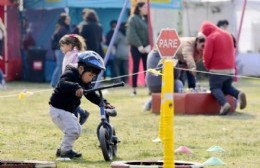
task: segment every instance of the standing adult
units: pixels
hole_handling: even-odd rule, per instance
[[[180,73],[180,79],[185,85],[185,80],[187,77],[188,87],[188,88],[195,89],[196,85],[196,80],[197,82],[196,75],[197,63],[199,63],[202,59],[203,51],[205,40],[205,36],[200,33],[195,37],[182,37],[180,38],[181,44],[176,54],[176,56],[178,60],[178,67],[182,69]]]
[[[137,89],[137,83],[139,67],[140,60],[141,58],[143,65],[145,71],[147,68],[147,63],[146,65],[148,52],[150,51],[150,47],[148,35],[148,27],[147,18],[148,8],[147,3],[143,2],[138,2],[135,8],[133,15],[129,18],[128,22],[127,31],[127,39],[130,46],[130,49],[133,61],[133,74],[132,79],[133,95],[137,95],[136,87]]]
[[[115,70],[115,48],[113,45],[110,53],[108,56],[109,57],[106,63],[106,69],[109,69],[110,71],[111,76],[113,79],[116,75]],[[106,34],[105,38],[105,42],[106,46],[109,46],[110,43],[115,29],[117,24],[117,20],[111,20],[110,23],[110,29]],[[105,71],[103,77],[104,75],[104,79],[106,78],[107,74],[108,71]]]
[[[52,75],[51,84],[52,88],[56,87],[57,84],[62,73],[62,64],[64,55],[60,49],[59,42],[59,41],[62,37],[63,36],[70,33],[70,27],[69,29],[70,23],[70,17],[65,13],[61,13],[59,17],[58,23],[56,24],[56,28],[52,38],[51,46],[53,51],[54,49],[54,52],[56,60],[56,66],[54,71]]]
[[[127,78],[128,70],[128,65],[129,49],[126,37],[126,23],[124,22],[120,24],[120,27],[114,43],[115,47],[115,70],[116,76],[121,76],[120,79],[122,81],[126,83],[128,83],[128,76]]]
[[[3,50],[4,42],[4,38],[6,35],[6,28],[3,22],[1,16],[0,18],[0,60],[3,60]],[[5,85],[5,81],[3,73],[3,72],[0,68],[0,83],[3,87]]]
[[[84,8],[82,11],[82,20],[78,25],[77,24],[73,30],[73,34],[80,34],[80,33],[82,30],[83,25],[85,25],[87,23],[85,17],[88,12],[89,8]]]
[[[206,36],[206,40],[205,45],[203,56],[203,62],[205,67],[208,71],[213,73],[209,75],[209,82],[211,93],[215,98],[221,106],[219,115],[227,115],[231,108],[230,104],[226,101],[225,95],[230,95],[239,100],[240,104],[240,109],[244,109],[246,106],[246,95],[232,86],[235,70],[235,62],[234,43],[231,34],[219,28],[212,23],[207,21],[204,21],[201,26],[201,32]]]
[[[79,33],[85,40],[87,48],[87,50],[91,50],[97,52],[102,58],[104,57],[104,53],[103,49],[102,44],[104,40],[103,34],[103,30],[102,26],[99,22],[99,19],[94,9],[88,9],[85,14],[85,20],[86,22],[83,26],[82,24],[82,29]]]
[[[26,18],[23,21],[22,31],[22,35],[21,52],[22,63],[23,71],[23,80],[28,80],[29,78],[29,74],[28,57],[28,50],[36,46],[36,43],[32,35],[32,25],[30,22],[29,24]]]

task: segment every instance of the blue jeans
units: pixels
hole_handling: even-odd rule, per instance
[[[239,92],[236,88],[232,86],[233,78],[232,76],[228,76],[218,75],[213,74],[209,76],[209,82],[211,93],[216,99],[221,106],[223,106],[227,101],[225,97],[225,95],[230,95],[237,99],[239,94]]]
[[[85,112],[79,105],[74,112],[74,114],[78,119],[78,114],[81,115],[83,114],[84,116]]]
[[[0,84],[2,84],[3,79],[4,79],[2,70],[0,68]]]
[[[52,75],[51,84],[51,85],[53,88],[56,87],[56,86],[59,81],[60,77],[62,73],[62,65],[64,56],[62,52],[60,51],[62,50],[55,50],[56,64],[55,70],[54,71]]]
[[[174,82],[174,92],[177,93],[181,93],[183,90],[183,86],[184,88],[182,81],[178,79],[175,79]]]

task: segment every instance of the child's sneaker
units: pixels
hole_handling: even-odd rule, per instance
[[[220,113],[218,114],[223,115],[224,115],[228,114],[231,108],[230,104],[229,103],[225,103],[222,107],[221,105]]]
[[[240,103],[240,109],[244,109],[245,108],[247,104],[246,97],[245,93],[241,92],[240,92],[238,96],[238,99]]]
[[[84,113],[80,113],[79,121],[80,125],[82,125],[86,122],[88,118],[90,113],[88,111],[84,110]]]
[[[6,84],[5,79],[2,79],[1,84],[3,89],[6,89]]]
[[[151,110],[152,104],[152,100],[150,99],[146,102],[145,103],[143,109],[144,112],[149,111]]]
[[[82,154],[80,153],[74,152],[73,150],[69,150],[69,151],[62,153],[61,153],[60,157],[65,158],[71,158],[69,159],[78,158],[82,156]]]

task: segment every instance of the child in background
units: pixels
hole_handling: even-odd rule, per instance
[[[80,100],[83,95],[84,90],[87,90],[92,88],[91,82],[93,78],[101,72],[101,70],[105,70],[104,62],[100,55],[93,51],[87,51],[81,52],[78,56],[78,67],[76,68],[72,66],[67,66],[58,83],[51,97],[49,102],[50,106],[50,110],[49,110],[52,120],[55,124],[64,134],[60,147],[57,151],[56,154],[57,157],[67,158],[67,157],[71,159],[81,157],[81,153],[78,153],[72,150],[73,146],[75,142],[79,137],[81,133],[81,127],[77,119],[74,114],[75,109],[81,104]],[[94,104],[99,105],[101,100],[99,95],[94,92],[92,92],[85,95],[84,96]],[[113,109],[115,108],[106,101],[104,105],[106,109]]]
[[[84,40],[82,36],[75,34],[67,34],[62,37],[59,42],[60,48],[64,56],[62,67],[62,74],[63,74],[67,65],[74,66],[72,67],[77,67],[78,65],[78,53],[86,50],[86,45]],[[79,122],[82,126],[84,124],[89,116],[89,112],[88,112],[85,110],[84,110],[78,106],[75,111],[74,113],[77,118],[79,113],[80,117],[79,115]]]

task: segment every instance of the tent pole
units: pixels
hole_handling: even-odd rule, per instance
[[[238,53],[239,43],[241,33],[244,17],[245,11],[247,4],[247,0],[244,0],[243,8],[241,16],[239,28],[238,33],[236,38],[237,40],[237,44],[236,53]]]
[[[111,50],[114,44],[115,39],[118,33],[119,28],[122,21],[123,16],[126,10],[129,0],[125,0],[125,2],[119,16],[115,29],[110,42],[106,53],[104,57],[104,64],[106,65],[107,62],[109,58]],[[104,71],[100,71],[102,72],[99,74],[95,83],[95,88],[99,86],[101,77],[103,76]]]
[[[8,57],[8,50],[7,46],[8,40],[8,31],[7,26],[8,28],[7,13],[7,5],[5,5],[4,8],[4,22],[6,31],[6,35],[4,39],[4,56],[5,54],[4,62],[5,70],[5,74],[4,75],[6,79],[8,75],[8,60],[9,62]]]

